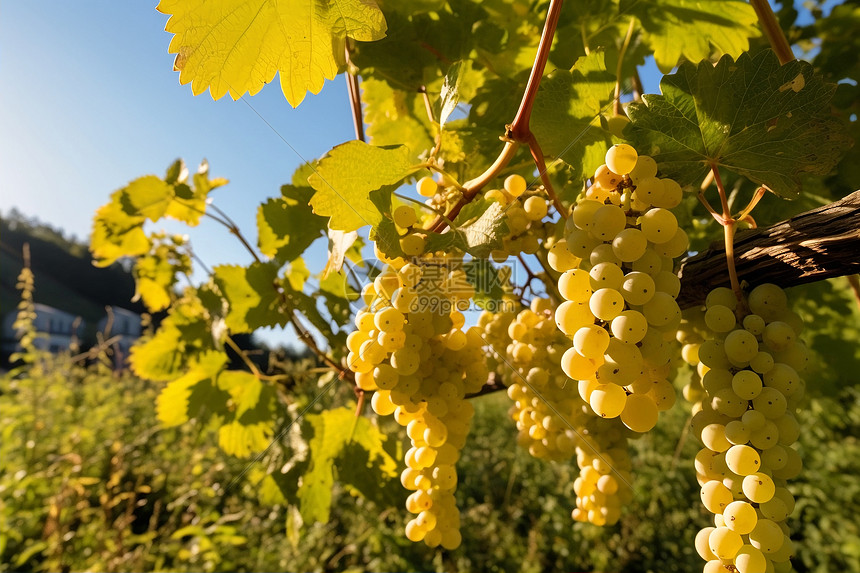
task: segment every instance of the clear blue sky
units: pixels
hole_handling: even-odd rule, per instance
[[[209,159],[212,175],[228,177],[231,184],[214,192],[215,203],[233,217],[252,242],[256,239],[255,212],[260,202],[276,194],[302,161],[319,157],[334,146],[354,137],[344,78],[329,82],[319,95],[307,97],[298,109],[291,109],[275,82],[247,101],[301,156],[292,150],[243,101],[235,102],[226,97],[215,103],[207,94],[193,97],[189,86],[179,86],[178,74],[172,70],[173,55],[166,53],[170,35],[163,30],[168,17],[155,11],[157,0],[22,1],[6,0],[0,9],[0,212],[13,208],[84,239],[89,235],[91,217],[112,191],[149,172],[161,175],[171,161],[182,156],[193,170],[202,158]],[[205,221],[189,233],[196,252],[208,265],[249,262],[249,254],[215,222]],[[656,90],[657,71],[652,63],[642,72],[648,91]],[[325,254],[322,243],[308,262],[312,270],[321,268]],[[166,226],[168,230],[186,232],[184,225]],[[288,336],[270,336],[270,340],[296,340]]]

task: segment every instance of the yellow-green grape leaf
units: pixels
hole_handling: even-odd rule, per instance
[[[160,234],[154,237],[155,247],[148,253],[137,258],[133,271],[136,285],[135,297],[131,300],[142,300],[150,312],[156,312],[166,309],[175,297],[174,287],[177,281],[177,273],[183,273],[190,274],[191,270],[190,258],[185,252],[181,252],[179,248],[185,246],[185,239],[180,236],[167,236]]]
[[[289,284],[294,290],[299,291],[303,289],[305,282],[310,276],[310,272],[302,258],[298,258],[291,262],[285,276]]]
[[[558,70],[552,73],[542,81],[534,106],[531,121],[531,127],[545,154],[551,157],[560,157],[572,168],[575,181],[571,187],[578,190],[582,181],[591,175],[604,161],[606,151],[612,144],[611,134],[601,127],[599,115],[608,109],[612,101],[615,82],[614,75],[606,71],[603,52],[596,50],[577,60],[572,71]]]
[[[377,147],[355,140],[334,147],[319,163],[308,181],[315,191],[310,203],[315,214],[330,218],[329,227],[336,230],[353,231],[367,225],[375,225],[381,220],[382,214],[370,197],[372,192],[383,187],[400,183],[411,172],[410,151],[404,146],[385,148]]]
[[[258,404],[263,386],[261,380],[249,372],[237,370],[230,370],[221,373],[218,377],[217,383],[218,387],[228,392],[233,402],[235,409],[235,415],[240,416]]]
[[[258,241],[261,252],[268,257],[273,257],[283,262],[290,262],[302,254],[311,244],[325,233],[327,222],[325,218],[314,214],[309,202],[314,190],[308,187],[298,187],[291,185],[284,185],[281,189],[282,197],[269,200],[260,206],[257,213]]]
[[[196,226],[205,212],[207,194],[213,189],[227,183],[226,179],[208,179],[208,163],[201,164],[200,170],[194,177],[194,189],[186,184],[187,172],[182,161],[177,159],[168,169],[165,180],[153,175],[142,176],[132,181],[125,187],[111,194],[109,203],[98,209],[94,218],[90,249],[97,266],[108,266],[120,258],[138,256],[148,252],[151,244],[142,227],[147,220],[156,221],[164,217],[170,217],[191,226]]]
[[[331,317],[339,326],[343,326],[347,324],[351,315],[350,301],[357,300],[358,294],[350,284],[347,278],[346,272],[331,272],[319,279],[319,293],[323,298],[327,309]]]
[[[768,187],[781,197],[793,197],[799,193],[802,178],[808,174],[827,175],[852,143],[839,122],[831,117],[830,102],[836,85],[825,83],[808,62],[793,61],[781,66],[775,54],[769,49],[752,56],[745,53],[735,61],[725,55],[715,67],[708,62],[683,64],[675,74],[665,76],[661,82],[661,95],[645,94],[642,103],[631,103],[627,110],[631,121],[624,133],[640,153],[650,155],[656,160],[663,175],[674,179],[683,185],[699,184],[711,165],[719,166]]]
[[[168,259],[152,256],[142,256],[136,261],[134,269],[136,292],[133,301],[141,300],[150,312],[157,312],[168,307],[171,301],[171,291],[174,284],[176,275],[174,267]]]
[[[210,351],[201,355],[184,375],[168,383],[162,390],[156,400],[156,410],[158,419],[164,426],[169,427],[178,426],[188,421],[197,413],[190,411],[190,399],[193,388],[203,381],[215,377],[227,362],[227,356],[222,352]]]
[[[90,250],[96,266],[103,267],[109,266],[121,257],[142,255],[148,252],[151,244],[149,239],[142,228],[145,218],[137,215],[129,215],[123,208],[119,201],[123,190],[113,193],[111,202],[100,207],[96,212],[94,219],[90,242]]]
[[[160,178],[154,175],[147,175],[136,179],[129,183],[123,190],[122,202],[127,212],[141,216],[152,221],[156,221],[164,216],[174,196],[173,186],[168,184]]]
[[[434,139],[426,120],[426,110],[420,94],[393,88],[385,81],[371,77],[362,79],[361,85],[366,131],[370,143],[377,146],[385,146],[402,144],[409,148],[415,158],[433,147]]]
[[[369,419],[360,416],[356,417],[354,408],[342,407],[307,416],[307,420],[313,428],[313,438],[309,441],[310,459],[310,466],[303,478],[302,484],[298,491],[299,505],[302,517],[305,522],[328,522],[336,469],[341,469],[345,472],[377,471],[384,475],[391,477],[397,473],[397,463],[383,447],[386,437]],[[368,453],[366,468],[343,465],[343,458],[347,444],[356,444]]]
[[[340,0],[336,2],[322,2],[311,0],[161,0],[157,7],[160,12],[171,15],[165,29],[174,35],[168,51],[176,54],[174,69],[180,72],[180,84],[192,83],[192,93],[198,95],[208,89],[215,101],[228,93],[235,101],[247,92],[254,95],[279,72],[282,92],[293,107],[299,106],[308,91],[315,94],[320,91],[326,79],[333,80],[344,62],[346,38],[367,42],[384,38],[387,23],[374,0]]]
[[[328,257],[326,265],[322,273],[323,278],[327,277],[330,273],[334,272],[339,273],[343,266],[344,260],[350,253],[359,238],[356,231],[347,232],[329,229],[328,234]]]
[[[507,218],[504,213],[505,209],[496,201],[488,200],[481,198],[471,202],[462,209],[454,221],[454,228],[449,228],[444,234],[429,233],[426,244],[426,252],[456,249],[463,251],[477,258],[487,258],[492,251],[502,247],[504,238],[508,233]]]
[[[220,427],[218,431],[219,445],[226,453],[242,458],[247,458],[254,454],[263,450],[268,446],[272,435],[272,423],[259,422],[244,424],[237,419]]]
[[[718,56],[726,54],[736,58],[749,48],[749,39],[760,36],[757,16],[749,3],[741,0],[627,0],[620,5],[621,12],[636,16],[642,24],[647,42],[651,45],[657,65],[663,73],[667,73],[678,64],[682,56],[693,63],[708,59],[715,51]]]
[[[186,366],[202,353],[215,347],[209,320],[209,316],[201,301],[192,290],[170,308],[168,317],[163,320],[154,334],[140,339],[132,346],[129,359],[132,371],[141,378],[158,381],[167,381],[175,379],[184,373]]]
[[[228,391],[230,398],[229,413],[225,415],[224,423],[219,429],[219,444],[224,451],[231,455],[246,458],[266,448],[274,432],[273,400],[274,396],[272,387],[264,383],[251,373],[242,371],[224,371],[218,376],[217,385],[220,389]]]
[[[214,279],[229,304],[229,310],[225,318],[227,327],[234,332],[250,332],[260,327],[277,325],[284,326],[289,318],[284,311],[278,292],[279,284],[277,264],[255,262],[246,267],[231,265],[222,265],[214,268]]]

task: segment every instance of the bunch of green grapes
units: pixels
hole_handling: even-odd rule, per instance
[[[577,440],[576,429],[584,424],[590,413],[578,394],[574,385],[557,366],[566,347],[566,339],[556,330],[552,317],[552,302],[545,298],[534,298],[529,306],[512,317],[507,328],[507,343],[498,346],[501,377],[513,404],[509,412],[518,429],[517,443],[537,458],[558,461],[569,459],[574,454]]]
[[[676,339],[681,345],[680,358],[693,369],[690,381],[683,387],[682,394],[687,401],[693,405],[693,415],[701,409],[701,402],[705,395],[702,380],[704,372],[707,368],[699,361],[698,354],[699,349],[707,337],[707,331],[704,319],[704,308],[692,307],[682,311],[682,319],[676,334]]]
[[[406,537],[414,542],[423,541],[430,547],[456,548],[461,542],[459,513],[453,496],[457,483],[455,464],[464,445],[474,410],[465,395],[479,391],[487,380],[488,372],[483,353],[483,341],[476,326],[464,331],[465,317],[459,310],[473,293],[461,269],[450,270],[445,261],[417,260],[407,263],[396,261],[362,290],[362,296],[367,306],[355,318],[356,330],[347,339],[349,368],[356,374],[356,383],[363,390],[374,392],[370,405],[378,415],[390,415],[405,428],[412,445],[405,455],[406,467],[401,476],[402,485],[411,492],[405,507],[416,516],[406,524]]]
[[[420,179],[416,185],[416,190],[420,196],[425,197],[424,204],[430,207],[427,212],[437,211],[448,212],[463,196],[459,186],[451,182],[444,178],[442,183],[437,182],[433,177],[425,176]]]
[[[680,282],[674,271],[674,259],[687,252],[688,238],[669,209],[680,202],[682,191],[676,181],[656,178],[657,166],[652,158],[638,155],[630,145],[618,144],[606,153],[606,163],[596,170],[593,184],[574,208],[566,223],[565,247],[579,263],[562,273],[558,281],[559,292],[565,300],[556,310],[555,318],[559,329],[572,340],[572,345],[562,357],[561,366],[568,377],[579,381],[580,394],[600,417],[619,417],[626,426],[637,432],[646,432],[656,424],[659,411],[669,409],[675,402],[675,391],[668,379],[676,331],[682,315],[675,299],[680,291]],[[555,259],[561,269],[572,260],[559,255]]]
[[[478,322],[497,365],[497,373],[507,388],[507,393],[513,402],[509,413],[518,430],[517,442],[535,458],[562,461],[575,457],[581,473],[575,482],[576,506],[572,514],[574,519],[600,525],[614,524],[620,516],[620,510],[632,492],[629,486],[630,459],[627,450],[628,431],[619,421],[598,419],[580,396],[575,386],[560,369],[559,360],[568,344],[566,337],[555,328],[552,312],[552,300],[544,298],[534,298],[529,308],[514,312],[497,313],[483,312]]]
[[[587,522],[600,526],[616,524],[621,515],[621,508],[633,499],[631,464],[628,447],[628,438],[631,431],[617,420],[603,420],[592,416],[588,422],[578,430],[579,438],[576,451],[580,474],[574,482],[573,488],[576,496],[576,507],[571,514],[574,521]]]
[[[794,498],[786,487],[787,480],[798,475],[802,467],[800,456],[791,446],[798,439],[799,428],[794,412],[806,389],[802,376],[810,353],[798,337],[803,325],[799,317],[788,308],[784,290],[770,283],[755,287],[741,303],[731,289],[720,287],[710,292],[706,300],[704,319],[708,334],[698,349],[698,358],[702,365],[704,394],[700,408],[693,417],[693,430],[705,446],[697,455],[695,461],[703,505],[714,514],[714,526],[702,529],[696,539],[696,549],[706,562],[705,573],[723,572],[754,573],[790,571],[793,547],[785,521],[795,506]]]
[[[504,210],[509,232],[505,237],[503,247],[490,253],[494,261],[503,262],[510,256],[522,253],[535,254],[550,232],[553,224],[544,221],[548,213],[548,204],[545,198],[536,192],[528,192],[526,179],[514,173],[506,178],[502,189],[493,189],[486,192],[483,198],[498,202]]]

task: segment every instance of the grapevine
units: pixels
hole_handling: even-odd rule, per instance
[[[151,312],[167,311],[159,327],[132,350],[131,368],[144,378],[166,383],[158,407],[165,425],[184,423],[199,415],[193,402],[202,394],[219,414],[219,442],[230,454],[287,468],[299,467],[295,456],[270,461],[272,446],[311,417],[317,449],[284,497],[303,522],[325,521],[332,501],[315,489],[345,471],[396,474],[405,493],[404,536],[450,558],[475,524],[464,523],[457,461],[468,447],[476,400],[503,391],[509,400],[510,441],[537,459],[569,468],[570,518],[577,528],[622,524],[635,496],[637,460],[631,442],[654,430],[672,408],[689,408],[689,432],[702,446],[693,459],[702,505],[711,516],[694,539],[683,540],[705,561],[703,572],[757,573],[790,571],[800,544],[790,537],[795,499],[791,482],[803,468],[795,442],[815,352],[801,340],[805,325],[784,289],[796,284],[856,273],[859,215],[858,195],[845,186],[851,112],[837,107],[835,80],[794,56],[768,2],[721,2],[716,16],[691,5],[682,17],[642,5],[564,6],[560,0],[529,7],[452,1],[440,6],[360,2],[335,12],[324,2],[311,8],[315,29],[302,31],[325,49],[296,44],[290,28],[249,21],[241,33],[215,8],[192,14],[189,2],[165,2],[180,81],[218,97],[255,93],[278,72],[285,97],[294,106],[344,69],[356,138],[299,168],[290,184],[258,208],[256,245],[220,207],[211,192],[227,182],[210,176],[205,162],[191,178],[183,162],[174,163],[164,177],[145,176],[116,191],[94,217],[92,252],[99,266],[130,258],[140,298]],[[257,367],[231,337],[287,324],[310,349],[325,375],[313,400],[299,400],[276,386],[284,375]],[[248,265],[201,266],[188,239],[148,229],[165,218],[194,226],[208,219],[225,227],[254,260]],[[324,427],[329,389],[341,389],[367,432],[362,441]],[[647,50],[664,75],[658,93],[646,93],[637,65]],[[812,182],[829,204],[797,215],[776,198],[819,199],[802,187]],[[351,446],[364,448],[368,467],[341,467]],[[177,293],[178,276],[192,274],[198,265],[207,277]],[[227,368],[226,346],[243,360],[241,375]],[[327,260],[311,261],[309,248],[327,240]],[[401,51],[414,60],[414,69],[403,70]],[[284,410],[295,416],[288,425],[275,422]],[[756,220],[787,220],[759,229]],[[260,47],[250,66],[249,45]]]

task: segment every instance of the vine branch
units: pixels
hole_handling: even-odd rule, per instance
[[[803,213],[778,224],[737,232],[734,243],[734,257],[738,278],[752,284],[773,283],[783,287],[788,287],[826,279],[860,273],[860,191],[856,191],[841,200]],[[682,309],[702,304],[708,291],[715,286],[729,284],[728,269],[719,261],[727,255],[721,242],[715,242],[705,251],[684,261],[680,269],[681,291],[677,301]]]
[[[512,123],[506,129],[506,133],[502,139],[506,144],[494,162],[484,173],[462,185],[463,196],[452,208],[447,217],[453,220],[464,206],[473,200],[480,190],[506,167],[522,143],[533,149],[531,142],[535,139],[529,128],[532,110],[546,65],[560,15],[563,0],[551,0],[535,59],[520,105]],[[543,170],[539,168],[544,186],[555,204],[557,200],[549,178],[544,178],[545,166]],[[446,223],[438,217],[429,228],[437,233],[445,229]],[[565,211],[560,211],[563,217]]]
[[[768,0],[751,0],[751,4],[757,15],[764,34],[782,65],[794,60],[795,58],[788,41],[784,33],[781,28]]]
[[[346,79],[349,101],[353,119],[353,122],[357,140],[364,142],[365,138],[362,113],[359,80],[358,76],[351,73],[352,64],[350,56],[349,42],[347,42],[345,48],[345,57],[347,66]]]

